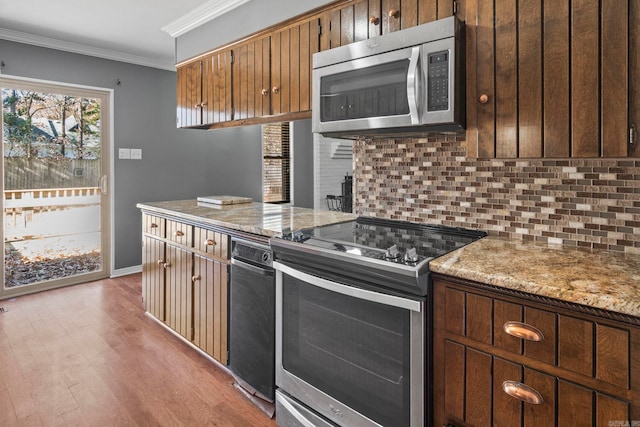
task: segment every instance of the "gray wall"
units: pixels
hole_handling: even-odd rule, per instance
[[[141,264],[141,215],[135,203],[151,201],[189,199],[199,195],[232,194],[261,200],[261,127],[257,126],[210,131],[175,129],[175,72],[161,70],[0,40],[0,59],[6,63],[2,74],[114,89],[114,154],[120,148],[142,148],[144,158],[140,161],[115,159],[114,196],[114,223],[115,269],[123,269]],[[119,78],[121,85],[115,85]]]
[[[176,43],[176,55],[177,63],[244,37],[326,4],[332,3],[332,1],[322,0],[253,0],[217,18],[178,37]]]

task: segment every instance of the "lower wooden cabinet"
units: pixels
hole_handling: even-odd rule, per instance
[[[194,258],[193,293],[193,343],[201,349],[222,363],[227,365],[228,313],[228,266],[220,261],[195,254]]]
[[[520,296],[493,290],[489,287],[438,276],[434,283],[434,333],[433,380],[434,426],[590,426],[609,427],[613,425],[628,426],[640,418],[640,328],[633,324],[572,310],[568,307],[557,307],[538,301],[530,301]]]
[[[143,258],[142,291],[145,310],[187,340],[224,365],[227,365],[228,335],[228,276],[229,272],[228,247],[230,238],[228,235],[162,218],[152,216],[154,225],[152,235],[150,227],[143,227]],[[143,224],[149,223],[151,216],[143,213]],[[160,228],[168,231],[164,234],[157,232]]]

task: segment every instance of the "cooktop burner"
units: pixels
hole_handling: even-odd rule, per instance
[[[283,233],[282,239],[271,239],[276,258],[286,258],[322,269],[342,272],[346,275],[354,275],[382,278],[388,282],[402,281],[406,284],[395,286],[414,288],[412,293],[425,294],[429,261],[486,236],[486,232],[436,225],[431,225],[366,217],[360,217],[354,221]]]

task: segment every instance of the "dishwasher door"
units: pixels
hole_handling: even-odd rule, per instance
[[[267,246],[239,240],[232,240],[231,280],[230,285],[230,312],[229,367],[239,384],[251,395],[272,403],[275,399],[275,274],[271,264],[272,260],[271,249]]]

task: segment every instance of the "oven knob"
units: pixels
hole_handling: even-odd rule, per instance
[[[395,244],[386,250],[385,257],[388,260],[397,260],[401,258],[401,254],[398,249],[396,245]]]
[[[418,262],[419,258],[417,252],[415,248],[412,248],[408,249],[404,256],[405,261],[409,263],[414,263]]]

